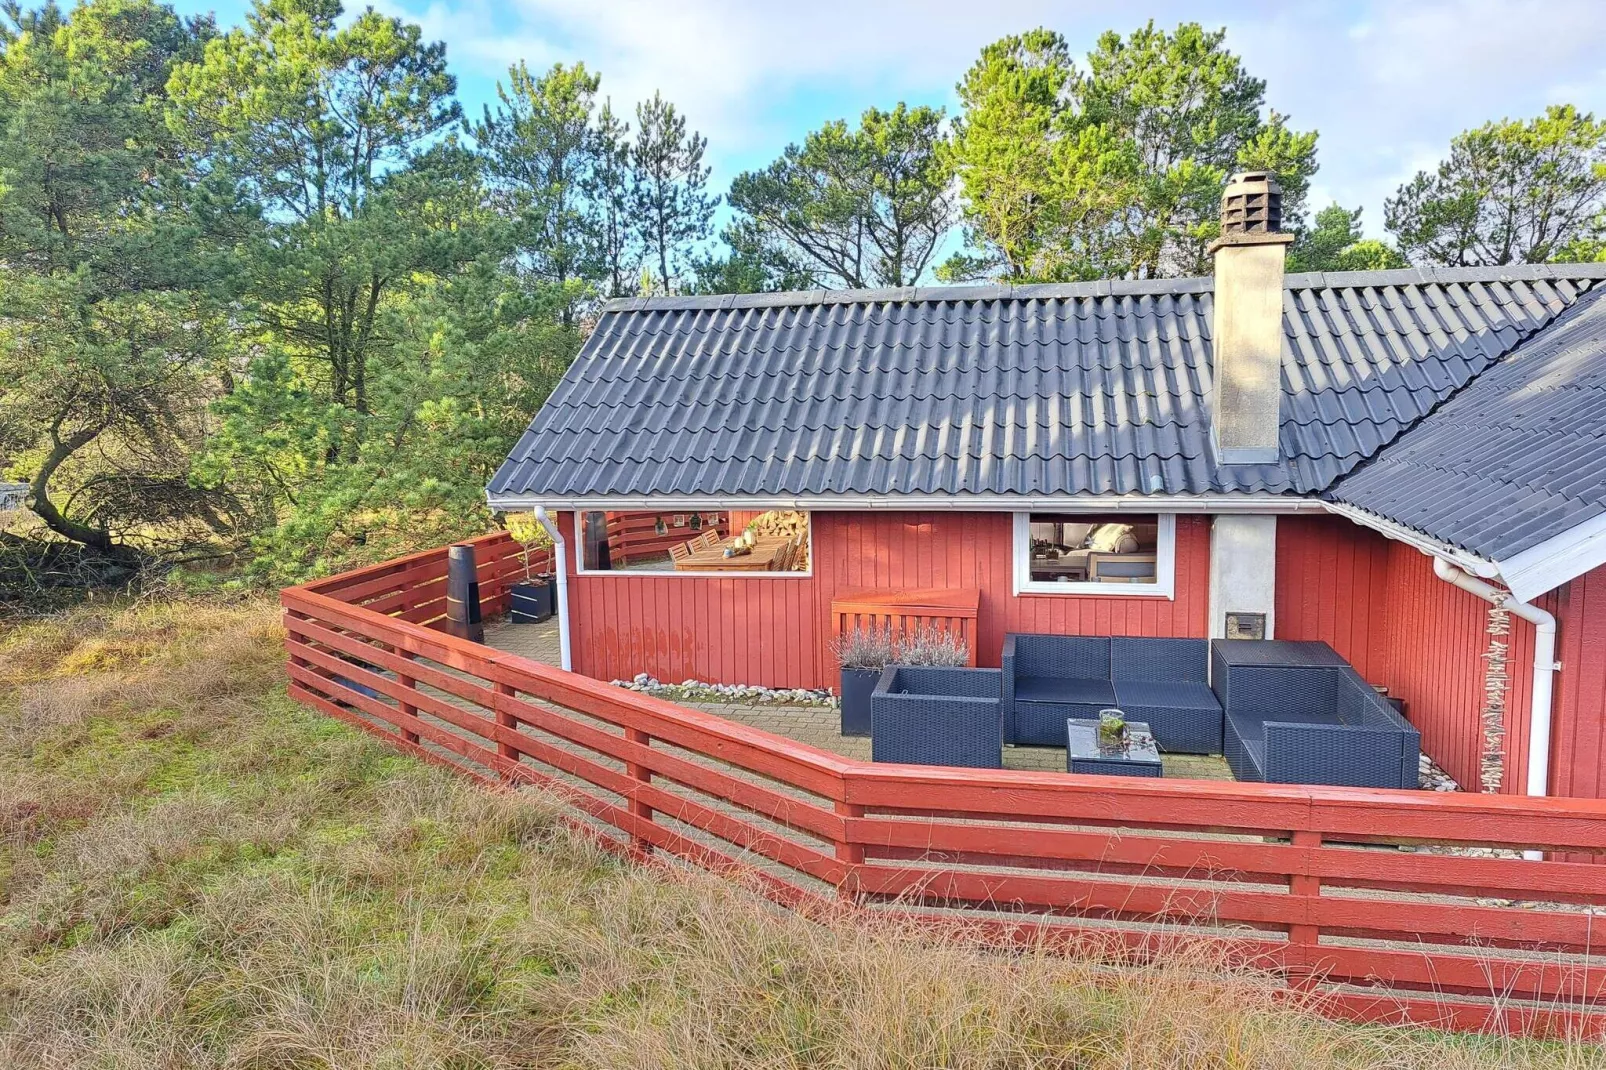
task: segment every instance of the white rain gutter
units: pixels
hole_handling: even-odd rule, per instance
[[[1437,560],[1445,560],[1453,564],[1461,571],[1483,579],[1499,578],[1501,573],[1495,564],[1462,551],[1455,547],[1434,540],[1413,529],[1391,521],[1374,513],[1341,502],[1325,501],[1322,504],[1327,512],[1373,530],[1392,540],[1402,542]]]
[[[1555,659],[1556,621],[1552,614],[1468,574],[1443,558],[1434,557],[1434,572],[1442,580],[1471,593],[1532,623],[1536,630],[1531,695],[1527,768],[1527,795],[1541,797],[1548,793],[1549,759],[1552,730],[1553,678],[1560,665]]]
[[[502,512],[524,511],[541,506],[558,510],[661,511],[712,509],[792,509],[810,511],[854,511],[858,510],[1010,512],[1027,511],[1119,511],[1197,513],[1315,513],[1329,511],[1327,502],[1276,494],[1242,494],[1198,495],[888,495],[854,494],[797,496],[751,495],[664,496],[626,495],[542,499],[528,494],[487,494],[489,508]]]
[[[545,507],[537,505],[533,514],[553,540],[556,577],[556,587],[560,648],[560,667],[565,671],[572,671],[569,600],[568,596],[566,543],[559,527],[549,515]]]

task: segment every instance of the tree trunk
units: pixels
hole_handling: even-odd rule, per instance
[[[52,449],[30,484],[28,499],[29,507],[46,525],[49,529],[62,537],[85,546],[119,562],[131,562],[136,556],[130,548],[117,544],[105,530],[80,524],[63,515],[49,497],[48,484],[55,471],[79,449],[93,441],[98,433],[87,429],[70,436],[65,440],[56,438]]]

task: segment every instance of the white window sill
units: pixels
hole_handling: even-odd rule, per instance
[[[1114,583],[1080,582],[1061,583],[1049,582],[1029,582],[1018,586],[1015,594],[1023,596],[1058,596],[1145,597],[1174,599],[1174,591],[1167,586],[1155,583]]]

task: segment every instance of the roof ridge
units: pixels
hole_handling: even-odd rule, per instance
[[[1121,279],[1060,283],[959,285],[866,289],[819,289],[743,294],[617,298],[603,302],[600,312],[749,309],[814,305],[1075,299],[1129,296],[1163,296],[1214,292],[1213,276],[1143,280]],[[1419,285],[1564,279],[1591,281],[1606,279],[1606,263],[1526,264],[1485,267],[1418,267],[1371,271],[1290,273],[1285,278],[1285,289],[1296,290],[1366,286]]]
[[[1591,284],[1592,279],[1585,282],[1578,299],[1523,335],[1459,386],[1451,390],[1414,420],[1402,424],[1396,432],[1353,467],[1339,475],[1313,495],[1324,500],[1342,500],[1336,494],[1349,479],[1368,469],[1381,458],[1385,457],[1402,438],[1429,420],[1496,368],[1506,363],[1530,342],[1578,314],[1606,295]]]

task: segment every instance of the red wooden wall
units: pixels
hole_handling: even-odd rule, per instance
[[[1326,641],[1372,683],[1385,683],[1389,651],[1384,623],[1387,595],[1388,541],[1373,531],[1332,517],[1282,516],[1277,520],[1275,638]]]
[[[1177,520],[1177,582],[1175,598],[1012,595],[1012,520],[1008,514],[957,512],[816,512],[813,517],[813,575],[792,577],[732,578],[701,576],[572,575],[573,650],[577,670],[605,681],[645,671],[671,683],[687,679],[813,688],[836,686],[836,672],[828,650],[830,601],[838,590],[859,587],[974,587],[980,589],[979,663],[996,666],[1005,632],[1205,636],[1208,628],[1209,518],[1182,516]],[[1487,604],[1435,578],[1427,556],[1335,517],[1289,517],[1278,523],[1276,637],[1326,640],[1368,679],[1404,699],[1426,749],[1465,787],[1479,783]],[[1552,793],[1606,797],[1606,572],[1603,568],[1539,601],[1559,618],[1561,642],[1552,773]],[[1523,792],[1533,627],[1514,617],[1509,637],[1505,792]]]
[[[1118,635],[1205,636],[1208,616],[1209,531],[1207,518],[1181,516],[1177,521],[1175,598],[1059,595],[1013,595],[1013,518],[1007,513],[927,512],[919,513],[815,513],[818,615],[823,622],[836,589],[862,587],[973,587],[981,590],[978,649],[980,665],[997,666],[1005,632]],[[836,674],[823,657],[817,670],[823,686]]]
[[[1476,790],[1483,747],[1481,713],[1485,700],[1484,682],[1491,639],[1488,633],[1488,603],[1437,578],[1430,559],[1408,545],[1389,543],[1389,598],[1383,623],[1391,651],[1389,687],[1408,702],[1411,720],[1423,734],[1423,747],[1468,790]],[[1507,674],[1510,681],[1506,695],[1505,792],[1524,791],[1528,708],[1531,685],[1533,626],[1512,616],[1507,643]]]
[[[1558,675],[1553,734],[1551,794],[1606,799],[1606,566],[1601,566],[1557,590],[1541,603],[1558,618],[1558,659],[1564,667]]]
[[[576,669],[599,679],[623,678],[644,671],[670,682],[693,679],[784,687],[832,687],[838,682],[828,647],[830,602],[838,590],[867,587],[976,587],[982,592],[978,629],[980,664],[997,666],[1006,631],[1150,635],[1206,635],[1208,605],[1208,519],[1201,517],[1178,517],[1176,598],[1012,595],[1012,519],[1009,514],[957,512],[907,513],[813,513],[813,575],[740,579],[691,576],[574,575],[571,581]]]

